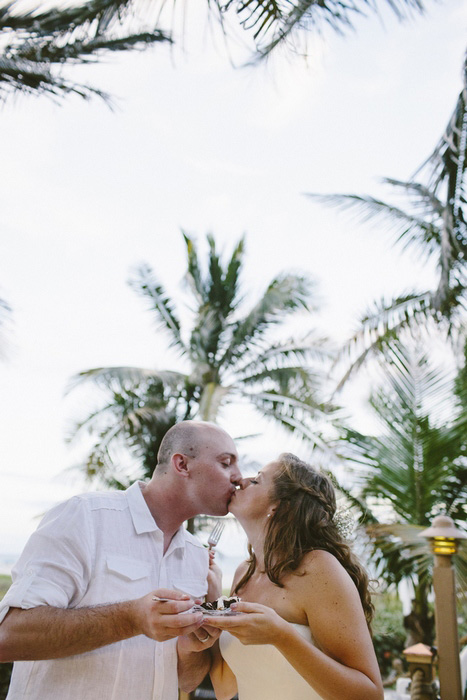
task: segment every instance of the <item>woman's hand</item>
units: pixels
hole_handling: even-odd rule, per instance
[[[212,548],[209,552],[209,569],[207,578],[208,588],[206,600],[210,602],[217,600],[222,594],[222,571],[215,561],[215,552]]]
[[[231,609],[244,614],[231,616],[209,616],[209,626],[228,631],[245,645],[252,644],[275,644],[278,640],[287,630],[290,624],[281,617],[270,607],[256,603],[242,602],[231,605]]]

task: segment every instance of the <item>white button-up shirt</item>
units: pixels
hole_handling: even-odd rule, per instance
[[[57,506],[48,513],[30,539],[13,571],[13,583],[0,605],[0,623],[10,607],[27,609],[43,605],[65,608],[76,608],[123,601],[138,598],[158,588],[177,589],[202,598],[207,591],[208,553],[199,541],[182,528],[175,534],[167,551],[163,554],[163,533],[157,526],[143,497],[139,482],[125,491],[83,494]],[[15,662],[8,700],[176,700],[178,695],[176,639],[158,643],[142,634],[86,653],[53,660]]]

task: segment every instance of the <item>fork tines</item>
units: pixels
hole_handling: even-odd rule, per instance
[[[221,536],[225,526],[225,522],[219,520],[215,525],[208,538],[208,548],[210,549],[218,544],[219,540]]]

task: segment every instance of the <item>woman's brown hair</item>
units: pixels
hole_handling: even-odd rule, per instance
[[[267,523],[264,547],[264,557],[265,571],[272,583],[282,587],[281,581],[286,574],[296,572],[306,553],[315,550],[323,550],[332,554],[346,570],[355,584],[359,593],[367,623],[370,625],[374,610],[369,591],[369,581],[368,576],[349,546],[342,537],[334,519],[336,508],[336,501],[334,489],[329,479],[292,454],[282,453],[276,461],[280,468],[274,473],[271,501],[277,505]],[[250,545],[247,571],[235,587],[235,594],[241,589],[256,570],[256,557]]]

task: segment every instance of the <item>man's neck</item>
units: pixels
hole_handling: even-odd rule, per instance
[[[184,509],[181,501],[180,494],[174,493],[172,489],[168,488],[164,482],[163,477],[159,479],[153,479],[143,487],[142,493],[146,503],[159,529],[162,531],[164,539],[164,553],[166,552],[174,536],[188,516],[184,513]]]

